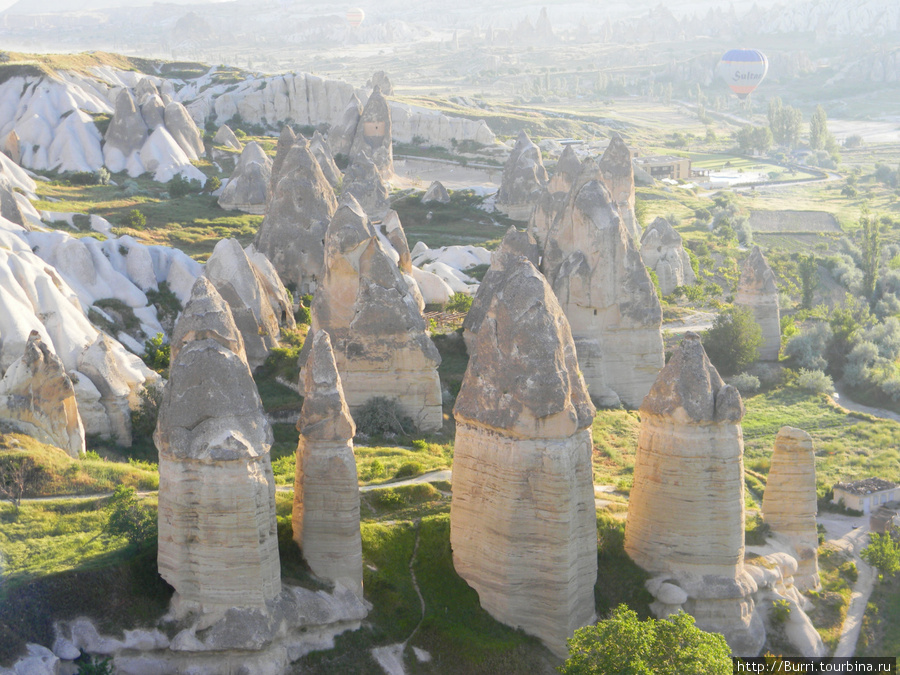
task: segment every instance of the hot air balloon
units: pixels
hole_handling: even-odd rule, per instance
[[[352,8],[347,11],[346,15],[346,19],[349,24],[352,28],[357,28],[363,21],[365,17],[364,11],[360,8]]]
[[[744,99],[759,85],[766,75],[768,68],[768,59],[761,51],[753,49],[732,49],[725,53],[718,64],[717,71],[720,77],[729,85],[731,89],[739,98]]]

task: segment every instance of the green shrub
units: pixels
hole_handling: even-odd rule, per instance
[[[205,192],[212,193],[219,189],[222,185],[221,180],[218,176],[212,176],[208,178],[206,183],[204,187]]]
[[[121,222],[123,226],[135,229],[143,229],[146,225],[146,217],[142,212],[137,209],[131,209]]]
[[[159,282],[157,290],[150,289],[146,291],[148,302],[156,307],[158,316],[160,321],[165,324],[170,324],[174,327],[175,321],[183,308],[182,304],[178,297],[169,287],[167,281]]]
[[[354,417],[356,423],[357,431],[370,436],[381,435],[388,433],[408,435],[414,428],[413,420],[404,414],[397,400],[379,396],[371,399],[362,406]]]
[[[187,179],[180,174],[176,174],[166,185],[167,190],[170,196],[176,198],[184,197],[189,194],[199,192],[202,188],[200,181],[195,179]]]
[[[839,573],[850,583],[855,583],[858,579],[858,569],[854,561],[847,561],[838,568]]]
[[[157,333],[155,337],[147,339],[144,343],[145,350],[141,357],[144,362],[148,367],[161,374],[166,372],[170,366],[171,345],[165,341],[163,333]]]
[[[473,296],[460,292],[455,292],[450,298],[445,308],[446,312],[453,312],[464,313],[468,312],[471,307],[473,300]]]
[[[76,675],[114,675],[112,663],[109,657],[98,660],[96,657],[89,657],[89,659],[78,664],[78,670]]]
[[[755,513],[746,525],[745,530],[745,545],[765,545],[767,538],[771,531],[770,526],[764,522],[758,513]]]
[[[759,378],[746,372],[744,372],[731,378],[730,383],[740,391],[743,395],[755,393],[760,389],[761,384]]]
[[[773,601],[770,616],[771,622],[776,625],[782,625],[788,620],[791,610],[790,603],[785,599]]]
[[[108,517],[103,532],[108,536],[114,537],[121,536],[127,539],[131,547],[136,548],[155,542],[157,534],[157,519],[154,511],[139,501],[133,487],[118,486],[106,507]]]
[[[425,467],[420,462],[413,461],[402,464],[395,473],[395,478],[405,478],[419,476],[425,472]]]
[[[810,392],[820,394],[830,393],[834,391],[834,385],[831,377],[830,377],[820,370],[809,370],[801,368],[797,382],[799,387]]]

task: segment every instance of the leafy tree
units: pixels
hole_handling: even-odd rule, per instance
[[[167,190],[172,197],[179,198],[195,192],[199,192],[202,188],[200,181],[195,179],[187,179],[180,174],[175,174],[171,180],[166,184]]]
[[[91,657],[90,659],[79,664],[79,667],[76,675],[113,675],[112,662],[110,658],[105,658],[99,659],[95,657]]]
[[[222,185],[221,180],[218,176],[212,176],[207,179],[205,187],[205,192],[212,193],[219,189]]]
[[[694,618],[682,611],[667,619],[649,619],[642,622],[635,612],[620,604],[608,618],[600,621],[596,624],[579,629],[569,641],[569,658],[558,670],[565,675],[605,675],[615,673],[629,675],[725,675],[732,672],[730,650],[722,634],[704,632],[694,625]]]
[[[25,456],[6,456],[0,458],[0,499],[8,501],[12,504],[16,515],[18,515],[21,501],[25,494],[35,492],[47,480],[47,475],[43,468],[35,463],[33,458]]]
[[[134,488],[119,485],[105,508],[108,515],[107,522],[104,526],[104,534],[113,537],[123,536],[127,538],[130,546],[139,548],[155,539],[157,535],[157,519],[154,511],[139,501]]]
[[[754,317],[752,310],[746,307],[735,306],[717,315],[713,326],[703,334],[703,343],[709,359],[723,376],[729,376],[743,371],[759,357],[759,349],[763,342],[762,332]]]
[[[809,129],[809,140],[810,148],[814,150],[825,149],[826,147],[828,138],[830,134],[827,128],[827,115],[821,105],[818,105],[810,120]]]
[[[882,575],[893,575],[900,570],[900,549],[889,533],[881,534],[871,532],[870,537],[870,544],[860,552],[860,556],[868,563],[877,568]]]
[[[802,309],[812,309],[812,305],[815,291],[819,284],[818,263],[814,256],[810,255],[801,256],[799,263],[799,269],[802,293],[801,306]]]
[[[775,143],[782,146],[795,147],[799,141],[802,116],[801,111],[783,104],[780,98],[776,97],[769,102],[768,113],[769,126]]]
[[[881,258],[881,244],[880,227],[877,218],[869,214],[868,209],[864,207],[860,217],[859,223],[862,229],[861,258],[861,265],[863,273],[863,295],[870,304],[875,303],[875,294]]]

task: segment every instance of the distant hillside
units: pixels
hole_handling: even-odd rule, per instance
[[[2,13],[17,15],[27,15],[61,13],[80,12],[123,7],[144,7],[156,4],[183,5],[187,7],[194,5],[207,5],[216,3],[221,0],[192,0],[188,2],[177,2],[157,3],[152,0],[80,0],[76,3],[71,0],[42,0],[38,2],[31,0],[19,0],[7,8]],[[0,7],[6,4],[0,1]]]

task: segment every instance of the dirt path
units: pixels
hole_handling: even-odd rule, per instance
[[[844,535],[843,539],[851,543],[853,547],[853,556],[858,572],[858,578],[852,589],[851,601],[842,628],[840,638],[833,657],[850,657],[854,656],[864,614],[871,594],[873,590],[876,576],[876,571],[859,557],[859,552],[868,542],[868,529],[863,526]]]
[[[900,422],[900,414],[884,409],[872,407],[857,403],[851,400],[840,387],[836,387],[836,391],[838,395],[837,400],[833,399],[834,403],[848,410],[859,412],[882,418]]]

